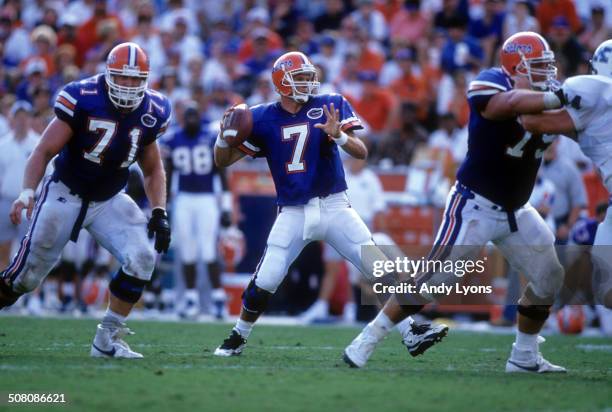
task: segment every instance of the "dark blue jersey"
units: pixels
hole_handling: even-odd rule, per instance
[[[72,192],[84,198],[94,201],[107,200],[122,190],[126,185],[129,173],[128,168],[142,153],[143,147],[152,143],[165,132],[171,115],[171,106],[166,97],[152,90],[147,90],[141,104],[132,112],[121,112],[109,100],[103,75],[98,75],[76,82],[69,83],[58,95],[54,105],[55,115],[71,127],[73,135],[68,143],[61,151],[55,161],[54,178],[59,179],[70,188]]]
[[[468,150],[466,157],[459,169],[457,175],[459,182],[493,202],[509,210],[516,210],[527,202],[533,189],[543,152],[553,139],[549,136],[533,135],[523,129],[517,118],[502,120],[487,120],[481,114],[488,102],[495,94],[513,89],[512,80],[499,69],[488,69],[483,71],[470,83],[467,95],[470,108]]]
[[[340,113],[340,122],[343,131],[362,128],[361,123],[354,113],[349,103],[340,94],[328,94],[312,97],[295,115],[284,110],[279,102],[259,105],[251,108],[253,116],[253,130],[251,136],[239,147],[242,151],[255,157],[266,157],[276,188],[278,205],[304,205],[312,198],[325,196],[347,190],[342,163],[339,154],[339,148],[325,132],[313,126],[318,123],[325,123],[326,119],[322,108],[324,104],[328,106],[333,102],[335,107]]]
[[[167,152],[174,171],[178,177],[178,192],[201,193],[214,193],[213,182],[217,170],[214,164],[213,155],[213,149],[215,142],[216,134],[210,133],[208,127],[203,126],[198,134],[191,136],[186,133],[184,129],[179,129],[174,133],[170,134],[167,139],[163,139],[162,144],[167,148]]]

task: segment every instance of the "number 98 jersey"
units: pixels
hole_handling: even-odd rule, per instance
[[[143,100],[137,108],[130,112],[120,112],[108,98],[104,75],[97,75],[80,81],[69,83],[57,96],[54,106],[55,115],[70,126],[73,132],[73,136],[59,154],[54,163],[55,169],[53,177],[61,181],[76,195],[92,201],[103,201],[111,198],[125,187],[129,174],[128,168],[138,158],[145,146],[155,142],[166,130],[171,116],[171,107],[167,98],[155,91],[147,89]]]
[[[283,109],[279,102],[258,105],[251,108],[253,116],[253,129],[251,135],[238,149],[254,157],[266,157],[274,181],[277,194],[277,202],[279,206],[292,206],[303,205],[315,197],[322,197],[347,190],[342,162],[339,155],[338,146],[320,129],[313,126],[318,123],[324,124],[327,120],[323,110],[323,104],[329,108],[332,102],[339,113],[339,120],[342,131],[361,129],[362,125],[347,100],[339,94],[325,94],[311,97],[296,114],[292,114]]]
[[[202,127],[200,132],[194,136],[190,136],[182,129],[178,129],[175,133],[170,133],[165,137],[160,142],[166,150],[172,164],[172,169],[178,174],[178,191],[189,193],[213,193],[214,189],[213,180],[217,170],[214,164],[213,155],[216,134],[212,133],[206,125]]]

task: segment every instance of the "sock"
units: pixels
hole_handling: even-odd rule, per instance
[[[397,329],[404,338],[408,333],[412,332],[412,325],[414,321],[411,317],[407,317],[407,318],[400,322],[395,325]]]
[[[199,295],[197,290],[195,289],[187,289],[185,292],[184,296],[187,301],[196,304],[199,302]]]
[[[521,332],[522,331],[517,331],[516,340],[516,346],[522,349],[532,349],[537,347],[538,334],[529,334]]]
[[[108,308],[102,320],[101,324],[103,328],[116,328],[122,325],[126,321],[126,316],[121,315],[114,312],[109,308]]]
[[[252,322],[248,322],[241,319],[238,319],[238,320],[234,328],[244,339],[248,338],[252,330],[254,323]]]
[[[388,317],[384,312],[385,311],[380,311],[380,312],[373,321],[371,321],[368,325],[377,337],[381,340],[389,334],[395,325]]]
[[[222,288],[216,288],[218,289],[213,289],[211,292],[211,297],[213,301],[224,301],[228,298],[227,297],[225,290]]]

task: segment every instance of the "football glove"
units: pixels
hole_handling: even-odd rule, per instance
[[[151,240],[155,237],[154,249],[159,253],[165,253],[168,251],[171,239],[171,231],[168,217],[165,210],[161,208],[154,208],[147,227],[148,231],[148,236]]]

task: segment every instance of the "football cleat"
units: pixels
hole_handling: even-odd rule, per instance
[[[100,323],[97,327],[97,331],[92,344],[90,354],[92,357],[111,358],[121,358],[138,359],[143,358],[143,355],[137,352],[131,350],[128,344],[122,339],[126,336],[135,334],[123,324],[121,327],[115,328],[104,328]]]
[[[567,371],[564,367],[555,365],[544,359],[537,346],[534,348],[528,348],[524,349],[517,347],[516,343],[513,343],[511,355],[506,364],[505,372],[510,373],[566,373]],[[539,336],[538,343],[544,342],[544,338],[540,337]]]
[[[357,337],[352,341],[350,345],[346,347],[343,356],[343,361],[353,368],[363,368],[371,356],[381,338],[377,336],[370,325],[367,325]]]
[[[402,342],[407,348],[411,356],[415,357],[423,354],[431,347],[437,343],[442,341],[443,338],[446,337],[449,329],[447,325],[443,324],[432,325],[427,323],[418,324],[415,320],[402,336]]]
[[[220,346],[215,349],[214,355],[224,357],[237,356],[241,354],[246,345],[247,340],[242,337],[234,328],[228,338],[226,338]]]

